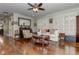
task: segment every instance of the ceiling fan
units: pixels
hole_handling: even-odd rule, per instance
[[[29,8],[28,10],[33,10],[34,12],[38,12],[40,10],[44,11],[46,9],[42,8],[41,8],[43,4],[41,3],[38,4],[36,3],[33,5],[30,3],[27,4],[29,5],[33,8]]]

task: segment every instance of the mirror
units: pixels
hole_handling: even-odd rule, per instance
[[[31,27],[31,19],[24,18],[20,17],[18,17],[18,25],[21,26],[26,26]]]

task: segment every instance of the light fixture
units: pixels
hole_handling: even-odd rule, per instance
[[[35,12],[38,12],[38,8],[33,8],[34,13]]]
[[[41,3],[37,4],[39,3],[35,3],[33,4],[29,3],[27,4],[33,8],[28,8],[28,10],[33,10],[34,12],[38,12],[39,10],[44,11],[46,9],[42,8],[41,8],[43,4]]]

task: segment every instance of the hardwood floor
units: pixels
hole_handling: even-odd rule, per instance
[[[43,47],[39,44],[34,44],[31,40],[30,38],[30,40],[26,39],[23,39],[15,40],[11,38],[5,37],[1,37],[0,35],[0,40],[3,40],[3,44],[1,45],[0,43],[0,54],[3,55],[78,55],[79,53],[79,43],[73,43],[63,42],[61,41],[60,43],[56,42],[51,42],[51,44],[47,46],[43,46]]]

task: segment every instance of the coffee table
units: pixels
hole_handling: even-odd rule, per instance
[[[50,44],[49,43],[49,36],[45,35],[39,35],[41,36],[35,35],[34,34],[32,38],[34,43],[37,43],[42,45],[42,46]]]

